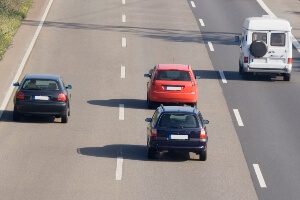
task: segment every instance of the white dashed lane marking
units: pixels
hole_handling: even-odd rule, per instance
[[[204,20],[200,18],[199,20],[200,24],[200,25],[204,27],[205,25],[204,21],[202,21]]]
[[[238,109],[233,109],[233,111],[235,115],[238,125],[242,127],[243,126],[244,126],[243,122]]]
[[[125,23],[126,21],[126,15],[124,13],[122,16],[122,22]]]
[[[195,1],[192,1],[190,2],[192,7],[195,8],[196,6],[194,2]]]
[[[122,47],[126,47],[127,45],[126,37],[122,37]]]
[[[122,4],[125,5],[126,3],[126,1],[124,0],[122,0]]]
[[[116,174],[115,179],[119,181],[122,180],[122,171],[123,163],[123,159],[122,157],[118,157],[117,159]]]
[[[208,42],[208,44],[210,51],[214,51],[214,48],[211,42]]]
[[[124,79],[126,75],[126,70],[125,66],[121,66],[121,73],[120,78]]]
[[[262,173],[258,164],[253,164],[254,169],[259,182],[261,188],[267,188],[265,181],[263,177]]]
[[[219,73],[223,83],[226,84],[227,82],[226,78],[223,71],[221,70],[219,70]]]
[[[119,104],[119,120],[124,120],[125,116],[124,115],[125,110],[124,112],[124,104]]]

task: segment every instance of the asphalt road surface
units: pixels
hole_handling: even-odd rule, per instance
[[[62,75],[66,83],[72,84],[71,118],[68,124],[61,124],[58,119],[54,123],[48,118],[27,118],[18,123],[12,121],[12,98],[8,104],[0,121],[0,199],[11,200],[96,199],[209,199],[299,199],[297,191],[300,187],[299,160],[299,116],[299,65],[294,68],[291,82],[271,81],[264,76],[248,81],[242,80],[238,73],[238,46],[233,42],[234,35],[239,33],[243,19],[248,16],[259,15],[265,13],[254,0],[225,1],[211,0],[198,0],[193,2],[182,0],[149,1],[141,0],[68,0],[60,1],[54,0],[43,26],[25,66],[22,76],[27,73],[53,73]],[[142,75],[158,63],[176,63],[191,64],[196,73],[200,74],[198,106],[205,118],[210,120],[208,127],[209,138],[208,149],[208,160],[204,162],[196,161],[194,155],[175,154],[162,154],[159,160],[149,161],[146,156],[146,124],[143,119],[152,115],[154,111],[146,109],[146,79]],[[36,0],[30,13],[16,36],[14,44],[0,64],[1,102],[5,95],[6,90],[14,76],[47,7],[48,1]],[[259,166],[263,177],[258,179],[252,164]],[[267,187],[260,188],[262,183],[262,178]],[[241,118],[236,122],[237,110]],[[222,81],[221,76],[219,70],[225,73]]]

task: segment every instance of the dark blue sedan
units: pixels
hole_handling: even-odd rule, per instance
[[[208,141],[207,131],[205,125],[209,123],[209,121],[203,119],[201,113],[196,109],[198,108],[183,106],[159,106],[156,110],[152,118],[146,118],[145,122],[149,122],[147,129],[147,138],[148,158],[151,159],[155,158],[157,152],[164,151],[178,151],[193,152],[199,155],[199,159],[204,162],[207,158],[207,139]]]

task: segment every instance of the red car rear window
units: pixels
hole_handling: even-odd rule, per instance
[[[161,80],[178,81],[191,81],[191,79],[190,75],[188,71],[171,70],[159,70],[156,77],[156,80]]]

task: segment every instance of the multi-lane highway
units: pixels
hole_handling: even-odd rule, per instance
[[[32,9],[15,38],[14,43],[0,63],[0,102],[4,108],[0,124],[0,199],[10,200],[95,199],[233,199],[299,199],[300,177],[299,170],[300,160],[298,154],[299,150],[299,89],[300,83],[299,62],[295,62],[291,82],[275,81],[262,77],[251,80],[242,80],[238,73],[238,45],[234,43],[234,35],[240,33],[243,19],[249,16],[258,16],[266,13],[255,0],[224,1],[216,0],[167,0],[163,1],[157,0],[77,0],[51,1],[35,0]],[[176,63],[191,64],[196,72],[200,74],[198,106],[204,117],[210,120],[208,127],[209,140],[208,147],[208,160],[204,162],[193,160],[194,156],[162,154],[159,160],[148,160],[146,154],[146,124],[143,119],[152,115],[154,111],[146,109],[146,80],[142,75],[158,63]],[[46,118],[30,118],[18,123],[12,121],[12,98],[5,105],[5,97],[9,97],[10,83],[25,63],[21,77],[27,73],[49,73],[62,74],[66,83],[73,84],[71,110],[71,117],[68,124],[52,123]],[[294,57],[299,58],[299,54],[295,49]]]

